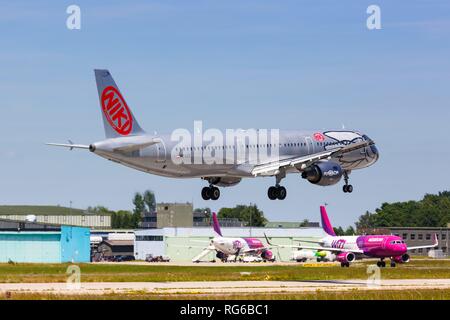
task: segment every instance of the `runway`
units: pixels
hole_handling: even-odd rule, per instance
[[[282,293],[309,292],[318,290],[325,291],[368,290],[396,290],[445,289],[450,289],[450,279],[395,279],[375,281],[365,280],[359,280],[297,281],[230,281],[192,282],[89,282],[76,284],[58,283],[4,283],[0,284],[0,293],[12,292],[31,293],[75,294],[84,294],[133,293],[137,292],[151,294],[187,294],[191,293],[200,294],[239,293]]]

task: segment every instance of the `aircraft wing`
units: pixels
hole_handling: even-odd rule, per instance
[[[268,243],[270,247],[285,248],[299,248],[299,245],[280,245],[271,243],[269,239],[265,233],[264,234],[265,238],[267,243]],[[302,242],[315,243],[321,245],[323,244],[323,241],[305,240],[293,240],[295,241]]]
[[[240,251],[240,254],[250,253],[255,252],[255,253],[260,251],[263,250],[271,249],[273,247],[267,246],[263,247],[261,247],[256,249],[252,249],[244,250]]]
[[[438,241],[437,236],[438,235],[434,234],[434,243],[430,245],[420,246],[407,247],[408,250],[420,249],[425,248],[433,248],[438,246]]]
[[[357,250],[338,248],[323,247],[319,246],[318,247],[310,246],[305,246],[299,245],[297,246],[291,246],[293,247],[301,249],[307,249],[319,251],[341,252],[351,252],[357,254],[363,254],[365,253],[361,250]]]
[[[285,168],[294,167],[300,170],[302,170],[314,163],[318,161],[331,158],[333,156],[337,156],[343,154],[369,146],[375,143],[371,140],[369,141],[366,140],[354,143],[346,145],[338,146],[332,149],[323,151],[310,155],[299,157],[295,157],[272,162],[255,166],[251,172],[254,176],[270,176],[278,174],[279,170]]]

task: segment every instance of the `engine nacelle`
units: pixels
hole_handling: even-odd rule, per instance
[[[264,260],[271,260],[273,259],[273,255],[272,251],[268,250],[264,250],[261,254],[261,258]]]
[[[207,178],[203,178],[206,180],[211,184],[221,187],[230,187],[236,185],[240,182],[241,182],[242,178],[234,177],[209,177]]]
[[[216,255],[217,258],[221,260],[225,260],[227,258],[227,254],[226,256],[223,252],[218,251]]]
[[[339,253],[336,257],[336,259],[338,262],[345,263],[349,263],[354,261],[356,257],[354,253],[350,252],[341,252],[343,253]]]
[[[319,251],[316,253],[317,257],[317,261],[329,261],[331,262],[336,260],[336,256],[334,253],[327,251]]]
[[[393,260],[398,263],[405,263],[409,262],[410,258],[410,256],[409,255],[405,253],[406,254],[404,254],[400,256],[393,257]]]
[[[326,186],[333,185],[339,182],[343,174],[343,171],[340,165],[334,162],[328,161],[323,161],[308,167],[302,172],[302,178],[307,179],[310,183],[315,184],[322,186]]]

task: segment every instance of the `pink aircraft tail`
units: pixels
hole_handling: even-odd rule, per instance
[[[333,227],[332,227],[327,214],[325,206],[320,206],[321,217],[322,227],[325,232],[329,235],[332,236],[336,236]]]
[[[217,220],[217,216],[215,212],[213,212],[213,217],[212,215],[213,221],[213,228],[216,233],[220,236],[222,237],[222,235],[218,219]]]

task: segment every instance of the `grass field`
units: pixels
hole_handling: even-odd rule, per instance
[[[144,282],[187,281],[226,281],[249,280],[282,280],[286,281],[303,280],[321,280],[368,279],[367,266],[375,262],[366,262],[353,265],[349,268],[342,268],[336,265],[329,266],[273,265],[266,264],[259,266],[252,265],[232,266],[202,266],[144,265],[122,264],[80,264],[82,282]],[[66,270],[69,264],[0,264],[0,283],[29,282],[65,282],[67,278]],[[381,270],[381,279],[435,279],[450,278],[450,260],[417,260],[393,268],[387,267]]]
[[[176,299],[183,300],[450,300],[450,289],[423,289],[421,290],[372,290],[374,291],[358,290],[331,292],[322,291],[299,293],[265,293],[243,294],[161,294],[143,293],[139,292],[123,294],[83,295],[65,295],[42,293],[13,293],[9,295],[0,295],[0,300],[172,300]]]

